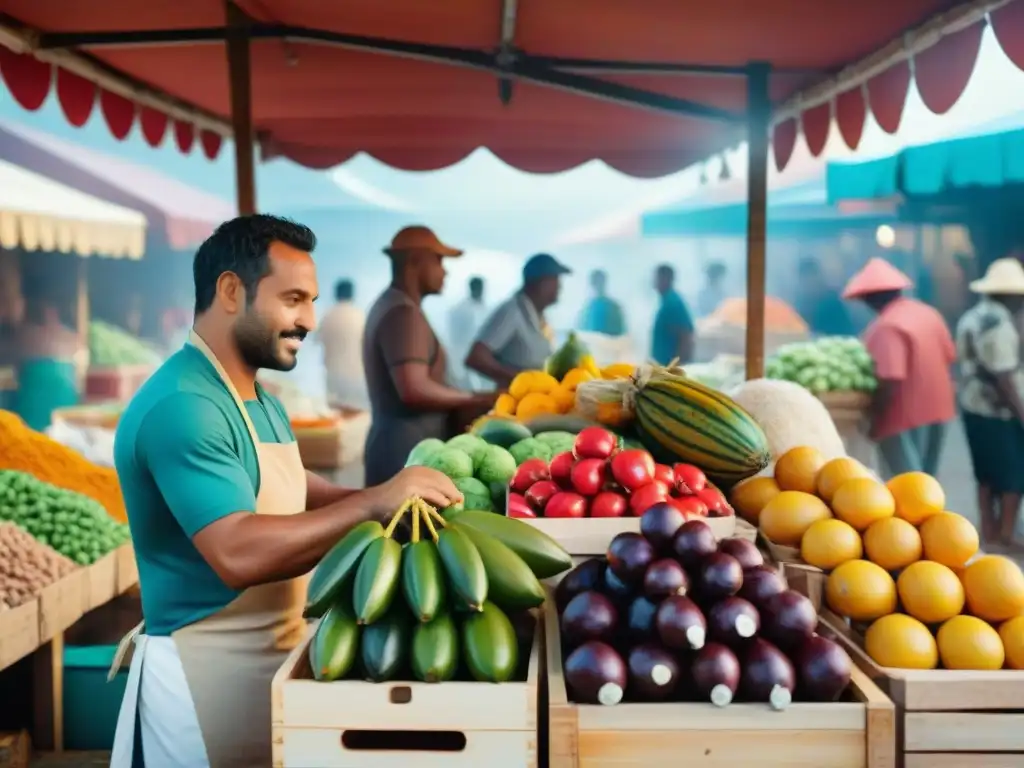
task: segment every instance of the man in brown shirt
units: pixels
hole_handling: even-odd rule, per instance
[[[442,292],[445,275],[443,259],[461,256],[463,252],[442,243],[431,230],[423,226],[410,226],[399,231],[384,252],[392,260],[392,282],[369,310],[363,340],[363,357],[372,416],[365,452],[366,485],[375,485],[389,479],[403,467],[409,452],[420,440],[430,437],[447,439],[458,429],[457,422],[489,410],[498,394],[466,392],[447,385],[447,356],[421,308],[422,298]]]

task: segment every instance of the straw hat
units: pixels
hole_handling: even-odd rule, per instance
[[[423,250],[431,252],[443,257],[457,257],[463,255],[463,251],[444,244],[432,230],[425,226],[418,225],[404,227],[394,236],[390,245],[382,250],[386,255],[393,256],[398,253],[416,250]]]
[[[844,299],[859,298],[869,294],[893,291],[899,291],[912,287],[913,283],[907,275],[883,259],[875,257],[869,260],[863,268],[849,280],[842,293]]]
[[[1002,258],[991,263],[983,277],[970,283],[970,291],[981,294],[992,294],[1019,295],[1024,294],[1024,266],[1015,258]]]

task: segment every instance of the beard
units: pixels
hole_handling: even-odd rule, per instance
[[[234,331],[234,339],[240,354],[247,365],[254,369],[267,369],[288,372],[297,366],[297,355],[281,348],[281,340],[287,338],[305,339],[307,332],[298,328],[285,332],[276,332],[260,315],[250,308],[247,312],[236,324]]]

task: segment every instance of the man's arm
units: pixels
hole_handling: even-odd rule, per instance
[[[506,388],[519,371],[500,362],[494,353],[503,349],[514,339],[516,331],[516,322],[512,315],[513,307],[507,303],[494,311],[481,328],[465,360],[466,367],[477,372],[495,382],[499,388]]]
[[[681,299],[674,313],[673,324],[676,340],[677,355],[682,366],[692,361],[694,353],[694,324],[686,302]]]
[[[149,472],[172,514],[209,565],[228,586],[237,589],[292,578],[310,570],[336,542],[354,526],[366,520],[386,520],[408,496],[419,496],[436,506],[446,506],[462,496],[448,479],[431,469],[415,473],[405,470],[385,485],[354,492],[322,508],[290,515],[255,514],[256,502],[250,478],[231,445],[226,417],[211,401],[199,396],[180,394],[167,399],[145,419],[138,433],[137,458]]]
[[[356,490],[338,486],[315,473],[307,470],[306,474],[307,486],[307,499],[306,508],[310,510],[317,509],[340,501],[352,495]]]
[[[1014,378],[1020,366],[1019,336],[1009,323],[1001,323],[979,334],[976,349],[977,357],[982,366],[992,377],[996,388],[1003,400],[1010,408],[1018,420],[1024,423],[1024,406]]]

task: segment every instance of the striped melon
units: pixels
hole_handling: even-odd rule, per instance
[[[662,458],[696,465],[717,482],[728,486],[755,474],[769,464],[770,453],[767,437],[754,419],[732,399],[720,392],[686,377],[675,375],[655,376],[637,392],[635,408],[635,427],[642,442]]]

